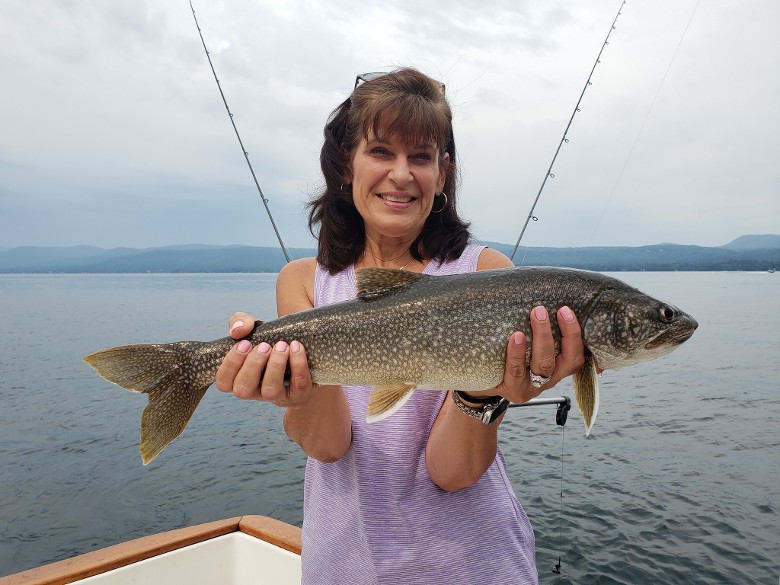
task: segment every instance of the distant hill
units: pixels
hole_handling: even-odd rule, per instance
[[[65,247],[20,247],[0,250],[0,273],[131,273],[164,272],[172,273],[195,272],[223,273],[232,272],[278,272],[286,261],[279,248],[238,246],[184,245],[144,249],[122,248],[106,249],[87,246]],[[742,236],[723,247],[706,247],[670,244],[636,247],[594,247],[572,248],[521,247],[515,257],[515,264],[533,265],[566,266],[606,272],[627,271],[761,271],[780,268],[780,236],[776,235]],[[310,248],[295,248],[288,250],[293,258],[313,256],[316,250]],[[512,245],[492,242],[482,242],[510,256]]]
[[[767,235],[746,235],[740,237],[722,247],[732,250],[755,250],[780,248],[780,235],[765,234]]]
[[[180,273],[191,272],[278,272],[285,262],[281,249],[264,247],[185,245],[145,249],[117,248],[109,250],[89,247],[45,248],[26,247],[0,251],[0,273],[135,273],[158,272]],[[294,258],[314,255],[314,249],[289,249]]]
[[[780,268],[780,246],[764,249],[731,249],[724,247],[708,247],[668,244],[637,247],[594,247],[572,248],[520,247],[514,258],[515,264],[530,265],[565,266],[605,272],[630,271],[763,271],[772,268]],[[510,256],[514,246],[492,242],[487,244]]]

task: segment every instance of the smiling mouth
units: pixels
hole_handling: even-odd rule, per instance
[[[410,203],[416,199],[411,196],[405,196],[389,194],[376,194],[379,198],[385,201],[397,203]]]

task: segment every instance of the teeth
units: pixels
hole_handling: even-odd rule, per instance
[[[410,202],[415,198],[411,197],[404,197],[384,194],[380,194],[379,197],[387,201],[393,202],[406,203]]]

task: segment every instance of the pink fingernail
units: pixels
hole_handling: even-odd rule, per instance
[[[261,342],[257,347],[257,351],[260,353],[264,354],[269,352],[271,348],[269,344],[265,342]]]
[[[567,306],[565,306],[560,309],[560,313],[563,318],[565,322],[570,322],[574,321],[574,314],[571,309]]]
[[[287,348],[287,343],[283,341],[278,341],[275,346],[274,349],[279,352],[285,352]]]
[[[297,341],[296,342],[295,340],[291,342],[290,346],[292,353],[297,353],[299,352],[301,348],[301,344]]]
[[[244,327],[245,324],[244,321],[240,320],[238,320],[231,326],[230,330],[231,332],[237,329],[238,328]]]
[[[521,345],[524,341],[525,338],[523,333],[521,332],[515,332],[512,337],[512,341],[517,345]]]
[[[251,346],[250,342],[246,340],[242,340],[237,344],[236,349],[239,353],[246,353],[250,350]]]
[[[542,322],[547,320],[548,314],[546,308],[542,306],[539,306],[534,309],[534,313],[538,321]]]

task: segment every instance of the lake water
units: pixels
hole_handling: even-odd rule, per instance
[[[603,375],[601,409],[593,434],[587,440],[575,406],[564,429],[554,424],[555,406],[512,409],[499,431],[511,478],[536,531],[541,583],[615,584],[778,583],[780,543],[780,275],[763,273],[623,273],[618,277],[695,315],[701,326],[691,340],[666,358]],[[209,391],[184,434],[149,466],[142,466],[138,452],[138,424],[146,399],[102,381],[80,358],[105,347],[127,343],[219,338],[225,334],[228,315],[240,308],[267,320],[274,317],[274,275],[258,274],[133,275],[0,275],[0,576],[155,532],[242,514],[262,514],[300,525],[304,456],[283,434],[279,409]],[[550,393],[572,395],[567,380]],[[550,569],[562,557],[561,575]]]

